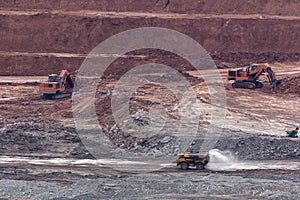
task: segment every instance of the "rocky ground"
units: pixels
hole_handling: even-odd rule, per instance
[[[273,172],[265,174],[258,172],[248,172],[247,175],[243,172],[230,173],[226,174],[222,173],[217,173],[203,172],[195,176],[195,172],[190,172],[171,174],[165,173],[132,175],[113,177],[102,177],[95,179],[83,179],[70,186],[55,182],[35,181],[37,182],[1,180],[1,192],[5,198],[11,197],[12,199],[16,197],[35,199],[123,199],[139,199],[143,198],[148,199],[197,199],[201,198],[212,199],[297,199],[299,194],[299,174],[277,174]]]
[[[227,0],[206,0],[202,1],[184,0],[142,0],[138,2],[113,0],[94,1],[48,0],[28,0],[8,1],[0,0],[0,182],[0,199],[203,199],[298,199],[300,186],[300,138],[286,138],[285,132],[299,126],[299,89],[300,81],[299,44],[299,5],[298,0],[236,1],[229,4]],[[99,55],[117,58],[108,68],[99,82],[95,96],[96,121],[91,121],[88,115],[81,118],[85,128],[93,133],[99,125],[103,128],[102,138],[109,138],[95,147],[114,147],[98,156],[92,152],[86,142],[97,142],[82,135],[73,117],[89,105],[91,98],[82,99],[78,107],[74,98],[55,100],[43,100],[38,91],[38,83],[48,75],[66,69],[75,73],[91,50],[106,39],[125,30],[150,26],[168,28],[184,33],[202,45],[215,62],[218,68],[203,70],[213,87],[191,65],[188,61],[170,52],[155,49],[138,49],[123,55]],[[274,89],[270,88],[265,76],[261,80],[266,86],[255,90],[233,89],[226,79],[227,69],[256,62],[269,62],[278,79],[283,83]],[[120,81],[128,72],[141,64],[160,63],[176,69],[184,79],[177,80],[174,74],[165,74],[155,71],[144,71],[131,80],[153,80],[136,88],[132,85],[126,89],[133,89],[128,109],[130,116],[126,121],[119,113],[122,101],[112,101],[123,93]],[[204,145],[212,158],[204,171],[191,170],[180,171],[174,162],[176,155],[187,148],[198,152]],[[179,99],[170,89],[175,85],[182,87],[186,79],[195,97]],[[166,80],[174,83],[170,85],[154,84],[158,80]],[[176,136],[193,136],[194,143],[182,139]],[[207,145],[204,136],[208,130],[212,134]],[[215,110],[224,117],[212,118]],[[224,91],[224,99],[214,101]],[[128,154],[133,155],[144,155],[138,160]],[[221,80],[222,88],[216,80]]]
[[[184,172],[177,169],[174,163],[164,163],[169,166],[158,171],[146,173],[133,173],[111,169],[112,161],[102,160],[95,161],[94,158],[82,143],[74,125],[72,117],[72,99],[56,100],[43,100],[38,92],[37,82],[44,77],[31,78],[17,77],[2,77],[1,90],[1,156],[0,160],[1,170],[1,197],[5,198],[56,199],[90,199],[123,198],[172,199],[185,196],[190,199],[205,197],[209,199],[258,198],[282,199],[287,198],[297,198],[299,185],[296,177],[299,173],[299,161],[300,155],[298,138],[286,138],[284,131],[296,125],[299,117],[290,118],[290,113],[296,113],[297,101],[298,96],[285,90],[285,83],[275,91],[271,92],[267,85],[263,89],[253,91],[232,89],[228,83],[224,82],[227,96],[227,114],[228,120],[214,147],[223,151],[230,150],[238,161],[230,161],[230,168],[226,167],[225,163],[208,165],[208,169],[201,172],[191,170]],[[133,110],[133,122],[142,126],[150,122],[147,113],[149,97],[153,100],[159,99],[162,104],[170,101],[176,103],[172,99],[157,98],[166,92],[161,88],[148,86],[141,89],[133,98],[133,103],[145,111]],[[138,146],[150,152],[163,146],[172,146],[172,135],[165,137],[154,137],[143,139],[143,143],[136,143],[130,147],[136,150]],[[106,113],[107,131],[115,129],[108,108],[102,104],[98,104],[99,113]],[[194,87],[199,91],[203,91],[197,96],[209,105],[209,94],[205,93],[205,88],[202,81],[194,81]],[[108,81],[99,89],[108,96],[99,96],[100,102],[113,95],[111,85],[114,79]],[[117,144],[133,144],[134,138],[121,136],[112,139]],[[277,64],[272,67],[277,70],[280,78],[288,75]],[[298,64],[289,65],[291,70],[296,72],[288,76],[298,77]],[[191,80],[197,78],[192,71],[187,71]],[[283,112],[283,104],[294,105]],[[259,96],[260,102],[253,106],[252,101]],[[208,123],[204,117],[200,122],[200,127]],[[291,186],[283,193],[281,188],[287,185]],[[200,139],[193,147],[197,149],[201,143]],[[171,109],[165,109],[169,116],[177,116],[170,113]],[[104,118],[99,117],[99,124],[105,123]],[[237,92],[243,100],[235,99]],[[124,161],[116,160],[117,166]],[[273,105],[277,105],[270,108],[270,98]],[[294,81],[296,78],[287,78]],[[277,126],[273,124],[282,124]]]

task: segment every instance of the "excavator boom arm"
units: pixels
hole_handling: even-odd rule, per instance
[[[267,76],[269,81],[272,88],[275,88],[278,84],[279,83],[276,79],[275,74],[271,68],[269,66],[266,70]]]
[[[73,88],[74,84],[74,83],[71,77],[69,72],[66,70],[62,70],[59,76],[60,78],[60,85],[64,87],[65,87],[68,83],[70,87]]]

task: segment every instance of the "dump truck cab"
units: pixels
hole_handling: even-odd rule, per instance
[[[206,165],[209,161],[209,157],[208,154],[200,154],[194,153],[186,152],[182,154],[179,154],[177,160],[176,159],[177,166],[184,170],[186,170],[191,167],[195,167],[196,169],[200,170],[204,169]]]

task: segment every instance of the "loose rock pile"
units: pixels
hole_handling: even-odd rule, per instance
[[[283,94],[287,94],[289,93],[296,94],[300,95],[300,76],[295,76],[297,77],[289,77],[282,79],[282,83],[276,88],[275,87],[275,91]]]

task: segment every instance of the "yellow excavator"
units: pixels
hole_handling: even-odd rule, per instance
[[[42,82],[39,85],[39,90],[45,99],[58,99],[70,97],[74,86],[74,82],[73,78],[67,70],[62,70],[59,75],[57,74],[52,74],[48,76],[48,81]]]
[[[259,77],[263,74],[266,74],[271,86],[271,88],[274,88],[281,83],[281,80],[277,80],[275,76],[275,74],[269,65],[269,64],[265,63],[263,64],[253,64],[247,67],[243,68],[231,69],[228,71],[227,80],[234,80],[234,82],[232,85],[233,88],[245,88],[250,89],[261,88],[263,87],[263,83],[259,81]]]

